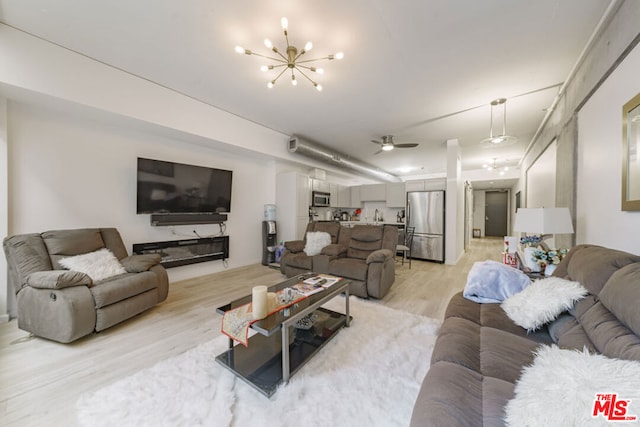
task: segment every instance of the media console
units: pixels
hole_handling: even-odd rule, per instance
[[[228,258],[229,254],[229,236],[218,236],[214,237],[143,243],[133,244],[133,253],[138,254],[152,254],[159,253],[162,257],[161,265],[167,268],[174,267],[220,259],[224,260]]]

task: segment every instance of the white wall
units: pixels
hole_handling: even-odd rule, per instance
[[[6,177],[8,174],[8,154],[7,131],[8,126],[7,119],[7,100],[0,97],[0,177]],[[13,290],[8,288],[6,278],[8,274],[6,260],[4,256],[0,254],[0,322],[8,321],[8,314],[13,308],[7,303],[12,301]],[[0,236],[4,237],[8,235],[8,214],[9,198],[8,191],[9,189],[8,180],[0,179]]]
[[[526,195],[526,208],[551,207],[556,207],[556,158],[557,144],[554,140],[529,168],[526,173],[526,184],[527,188]]]
[[[129,252],[133,243],[179,239],[194,236],[193,230],[204,236],[215,234],[220,230],[218,225],[151,227],[148,215],[136,215],[136,160],[138,156],[233,170],[231,213],[228,220],[226,232],[230,237],[229,268],[257,263],[261,256],[261,223],[263,216],[263,204],[275,202],[275,189],[274,160],[253,159],[121,126],[112,126],[108,122],[94,121],[84,116],[10,101],[8,109],[9,171],[10,202],[9,209],[9,234],[45,231],[49,229],[114,226],[118,228]],[[219,271],[224,268],[220,260],[168,269],[171,281]]]
[[[640,68],[640,44],[634,49],[598,89],[580,111],[578,118],[578,141],[576,242],[596,244],[640,254],[640,212],[621,212],[621,167],[622,145],[622,106],[640,91],[640,80],[637,75]]]

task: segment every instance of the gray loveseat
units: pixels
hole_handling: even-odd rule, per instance
[[[128,255],[120,235],[115,228],[58,230],[41,233],[17,235],[4,239],[3,245],[9,269],[9,281],[16,293],[18,317],[18,327],[37,336],[64,343],[68,343],[93,332],[101,331],[138,314],[166,299],[168,292],[168,278],[165,270],[160,264],[160,255]],[[59,264],[62,258],[94,252],[104,248],[110,249],[126,272],[113,277],[94,282],[87,274],[75,271],[66,270]]]
[[[324,273],[351,279],[350,293],[363,298],[382,298],[388,292],[395,280],[395,252],[398,239],[398,232],[397,227],[386,225],[382,226],[372,225],[356,225],[352,228],[343,227],[333,222],[312,222],[307,227],[307,231],[322,231],[331,234],[331,244],[323,248],[321,254],[309,256],[304,252],[306,240],[306,231],[304,240],[285,242],[285,249],[280,261],[281,272],[289,277],[306,272]]]
[[[504,409],[508,401],[514,397],[514,388],[523,368],[533,362],[535,350],[542,344],[556,343],[560,348],[579,349],[587,348],[590,352],[602,354],[608,357],[640,361],[640,256],[592,245],[579,245],[572,249],[554,272],[554,276],[580,282],[590,293],[587,297],[577,302],[573,308],[536,332],[530,333],[513,323],[498,304],[479,304],[463,298],[462,293],[455,295],[449,303],[432,355],[430,369],[425,377],[414,407],[411,423],[412,427],[435,426],[504,426]]]

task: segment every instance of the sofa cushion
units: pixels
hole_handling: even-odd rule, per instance
[[[130,273],[98,282],[90,289],[94,299],[96,308],[104,307],[142,293],[157,287],[157,279],[155,274],[150,271],[139,273]]]
[[[465,367],[479,373],[481,372],[480,357],[480,351],[481,327],[477,324],[465,319],[459,318],[448,318],[442,325],[439,331],[434,347],[431,358],[431,364],[443,361],[454,363]]]
[[[610,359],[601,355],[594,355],[581,351],[559,349],[555,346],[548,346],[539,349],[531,366],[525,368],[522,376],[515,385],[515,398],[509,401],[505,409],[505,420],[509,426],[528,425],[527,421],[535,420],[535,425],[579,426],[594,425],[608,425],[605,411],[594,413],[594,404],[598,394],[617,393],[619,401],[631,398],[628,402],[628,415],[638,415],[640,408],[640,402],[636,403],[635,399],[640,389],[640,363]]]
[[[565,331],[558,335],[557,343],[560,348],[581,350],[585,348],[591,352],[597,352],[596,348],[587,335],[583,327],[579,323],[575,322],[575,324]]]
[[[331,242],[330,243],[334,244],[338,242],[338,237],[341,230],[341,225],[337,222],[316,222],[315,224],[314,231],[319,232],[325,232],[329,234],[331,238]]]
[[[92,252],[74,256],[61,258],[59,262],[63,267],[69,270],[81,272],[86,274],[95,282],[126,273],[127,272],[110,250],[104,248],[99,250]]]
[[[567,270],[568,274],[572,280],[580,282],[591,294],[598,295],[605,284],[614,272],[628,264],[640,262],[640,256],[633,255],[625,252],[597,246],[589,246],[581,249],[571,256],[570,261],[567,265]]]
[[[382,247],[383,227],[375,226],[367,226],[357,225],[352,230],[347,252],[347,257],[365,260],[370,253],[381,248]]]
[[[303,252],[299,252],[295,253],[290,251],[286,256],[286,261],[287,267],[290,267],[300,269],[305,269],[310,271],[313,269],[312,264],[313,258],[308,256]]]
[[[46,289],[61,289],[69,287],[85,285],[86,286],[92,285],[92,279],[84,273],[75,271],[59,270],[52,270],[48,271],[40,271],[31,273],[26,280],[27,284],[35,288]]]
[[[553,320],[560,314],[573,306],[576,301],[583,298],[587,294],[587,290],[578,283],[555,277],[537,280],[522,291],[506,299],[501,305],[509,317],[517,324],[530,331],[538,329],[543,325]]]
[[[455,427],[478,426],[483,425],[483,377],[479,373],[454,363],[443,361],[431,365],[424,379],[414,407],[410,423],[410,427],[422,427],[426,426],[439,427]]]
[[[306,243],[304,248],[304,252],[309,256],[312,256],[320,254],[323,248],[331,244],[331,235],[326,232],[319,231],[315,232],[306,232]]]
[[[517,380],[523,367],[531,363],[533,359],[533,353],[541,344],[526,338],[495,329],[486,327],[482,327],[480,331],[480,353],[479,353],[481,372],[483,375],[497,378],[513,383]]]
[[[99,229],[78,229],[76,230],[55,230],[42,233],[42,237],[46,246],[53,265],[53,269],[63,269],[59,262],[60,259],[65,257],[88,253],[96,251],[105,247],[105,245]]]
[[[140,272],[147,271],[152,267],[159,264],[162,258],[159,254],[138,254],[134,255],[128,256],[119,261],[128,273],[136,273]]]
[[[624,267],[614,273],[607,282],[600,293],[599,297],[602,304],[620,320],[626,327],[632,330],[635,334],[640,336],[640,263],[635,263]]]
[[[348,258],[338,258],[331,261],[329,265],[329,270],[330,274],[342,277],[363,281],[367,281],[368,266],[364,259]]]
[[[588,310],[578,313],[577,318],[589,339],[594,345],[598,352],[610,357],[632,360],[640,360],[640,338],[629,329],[598,300]]]

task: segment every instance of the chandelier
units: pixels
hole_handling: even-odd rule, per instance
[[[487,163],[483,164],[483,168],[491,172],[498,172],[500,176],[505,175],[505,173],[510,170],[508,166],[504,166],[500,167],[497,164],[497,158],[493,158],[491,163]]]
[[[488,146],[505,145],[515,143],[518,138],[506,135],[506,98],[501,98],[491,101],[490,132],[489,138],[483,140],[481,143]],[[502,109],[502,129],[501,133],[497,134],[494,133],[494,109]],[[498,125],[500,125],[498,117]]]
[[[297,86],[296,72],[308,80],[318,91],[322,91],[322,86],[307,75],[306,71],[321,74],[325,73],[323,69],[314,66],[304,65],[313,62],[323,60],[343,59],[344,53],[340,52],[319,58],[302,60],[300,59],[314,47],[311,41],[307,42],[302,50],[290,44],[288,36],[288,21],[286,17],[281,18],[281,24],[284,34],[286,43],[285,56],[268,38],[264,40],[265,46],[279,56],[278,57],[268,56],[257,53],[239,46],[235,46],[235,51],[240,54],[254,55],[271,60],[276,62],[276,64],[264,65],[259,69],[264,72],[274,70],[282,69],[276,77],[267,83],[267,87],[272,88],[280,77],[288,71],[290,72],[292,85]]]

